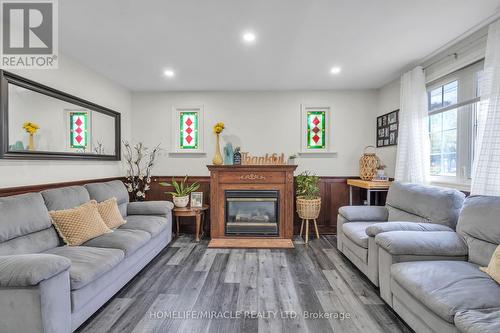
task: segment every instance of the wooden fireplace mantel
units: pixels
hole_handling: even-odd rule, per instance
[[[207,165],[210,172],[211,230],[211,240],[208,247],[229,248],[293,248],[293,241],[294,195],[293,186],[295,165],[253,165],[225,166]],[[279,236],[247,237],[241,236],[225,235],[225,208],[225,190],[279,190]]]

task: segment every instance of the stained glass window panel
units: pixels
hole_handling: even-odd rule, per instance
[[[325,122],[326,112],[324,111],[307,111],[307,149],[325,149],[326,135]]]
[[[86,148],[88,143],[88,112],[69,112],[70,130],[70,147],[72,148],[79,149]]]
[[[179,116],[180,132],[180,149],[198,149],[199,143],[199,116],[198,112],[180,112]]]

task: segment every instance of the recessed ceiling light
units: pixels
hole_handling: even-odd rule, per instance
[[[245,32],[242,37],[244,42],[248,43],[252,43],[255,42],[256,38],[256,35],[252,32]]]
[[[330,71],[331,74],[339,74],[341,72],[341,68],[337,66],[333,67],[332,67]]]
[[[175,76],[175,72],[172,70],[170,69],[168,69],[164,71],[164,75],[168,77],[170,77],[170,78]]]

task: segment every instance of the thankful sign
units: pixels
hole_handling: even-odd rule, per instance
[[[284,153],[282,153],[278,155],[277,153],[267,154],[264,156],[252,156],[245,152],[241,152],[241,158],[242,164],[247,165],[279,165],[286,164],[285,161],[285,157]]]

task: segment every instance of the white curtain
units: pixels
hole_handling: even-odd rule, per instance
[[[419,66],[401,76],[401,102],[399,116],[399,130],[396,162],[395,179],[403,182],[420,183],[427,183],[430,171],[430,155],[428,127],[428,116],[427,95],[425,81],[425,76],[422,67]]]
[[[500,20],[490,25],[488,35],[484,69],[480,84],[481,101],[478,110],[478,126],[476,146],[476,155],[473,168],[471,194],[500,196]]]

